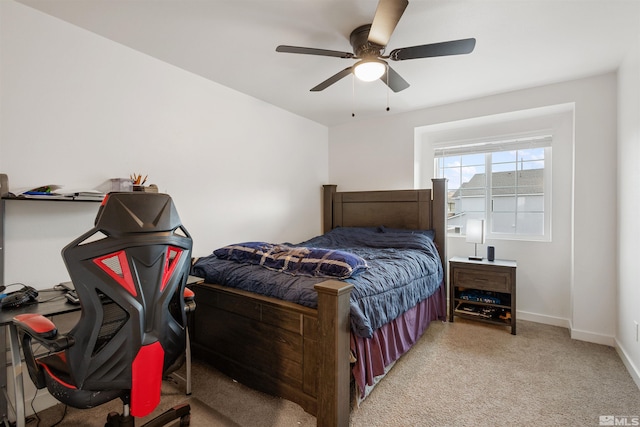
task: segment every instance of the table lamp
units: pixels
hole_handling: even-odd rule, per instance
[[[477,253],[477,244],[483,244],[485,236],[484,229],[484,219],[468,219],[466,225],[466,242],[470,243],[474,243],[475,247],[475,256],[469,256],[469,260],[482,260],[481,256],[479,257]]]

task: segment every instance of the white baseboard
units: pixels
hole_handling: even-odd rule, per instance
[[[636,366],[615,337],[584,331],[573,329],[570,320],[566,319],[518,311],[517,313],[518,319],[530,321],[555,326],[564,327],[570,330],[571,338],[575,339],[614,347],[619,356],[636,385],[640,388],[640,368]]]
[[[616,343],[614,335],[605,335],[587,331],[582,331],[578,329],[574,329],[569,319],[564,319],[561,317],[546,316],[542,314],[531,313],[517,310],[518,319],[523,320],[528,320],[532,322],[541,323],[547,325],[558,326],[569,329],[572,339],[582,341],[591,342],[595,344],[599,344],[606,345],[610,347],[615,347]]]
[[[57,399],[50,395],[46,389],[43,389],[38,392],[38,396],[33,400],[33,408],[31,406],[30,401],[25,403],[25,415],[28,416],[33,414],[33,409],[34,407],[38,413],[39,412],[46,409],[54,406],[60,403]]]
[[[578,330],[571,328],[571,338],[574,339],[594,343],[608,346],[615,347],[615,338],[614,336],[599,334],[587,331]]]
[[[570,329],[570,323],[568,319],[544,315],[528,312],[517,310],[517,319],[522,320],[530,321],[543,324],[562,327]]]
[[[615,340],[615,348],[619,356],[639,389],[640,389],[640,370],[633,362],[628,356],[624,349],[620,344],[618,340]]]
[[[36,391],[35,386],[27,374],[23,377],[24,400],[25,416],[33,415],[34,411],[39,412],[50,407],[54,406],[59,403],[53,396],[51,396],[46,388]],[[9,417],[12,422],[15,422],[15,409],[14,389],[13,372],[11,368],[7,368],[7,386],[9,402],[8,413]],[[25,373],[26,373],[27,369],[25,365],[22,365]]]
[[[570,330],[571,338],[574,339],[608,346],[615,347],[615,337],[596,333],[588,331],[578,330],[573,328],[570,320],[568,319],[538,314],[529,312],[517,311],[517,319],[531,321],[544,324],[566,328]]]

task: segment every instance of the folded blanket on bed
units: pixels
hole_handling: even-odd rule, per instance
[[[363,271],[368,267],[364,259],[356,255],[341,250],[306,247],[294,247],[286,245],[261,242],[245,242],[226,246],[214,251],[215,256],[222,259],[263,266],[268,269],[294,275],[301,275],[313,277],[329,277],[343,279],[348,278]]]

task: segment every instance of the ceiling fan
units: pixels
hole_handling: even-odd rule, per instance
[[[281,45],[276,48],[277,52],[317,55],[353,59],[359,59],[357,63],[342,70],[311,89],[312,92],[321,91],[352,73],[365,82],[380,79],[396,93],[410,87],[404,79],[388,65],[387,59],[395,61],[472,53],[475,46],[476,40],[472,38],[436,43],[394,49],[388,55],[384,55],[385,48],[393,32],[408,4],[408,0],[380,0],[377,7],[372,23],[361,26],[352,31],[350,37],[353,53],[313,48]]]

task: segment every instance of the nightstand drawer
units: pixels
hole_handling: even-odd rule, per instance
[[[469,269],[454,269],[454,282],[457,287],[467,288],[473,288],[475,289],[511,293],[511,283],[510,272],[506,271],[503,272],[494,270],[488,271]]]

